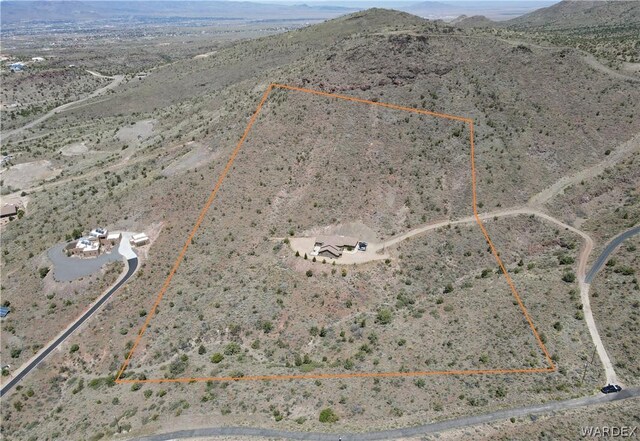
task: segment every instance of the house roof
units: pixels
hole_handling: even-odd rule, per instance
[[[322,245],[318,251],[318,254],[325,252],[327,252],[339,258],[342,254],[342,250],[332,245]]]
[[[4,204],[0,209],[0,216],[7,216],[16,215],[17,213],[17,207],[13,204]]]
[[[358,240],[352,237],[348,236],[330,235],[332,236],[317,236],[315,242],[320,243],[322,246],[329,245],[336,247],[356,247],[358,243]]]

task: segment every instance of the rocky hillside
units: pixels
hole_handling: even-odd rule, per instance
[[[530,13],[505,22],[507,26],[523,29],[541,28],[546,29],[569,29],[608,26],[627,26],[640,24],[640,2],[634,1],[598,1],[564,0],[554,5],[546,8],[542,8]]]

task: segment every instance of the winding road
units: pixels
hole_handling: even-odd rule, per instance
[[[523,417],[531,415],[550,413],[640,397],[640,388],[625,389],[617,394],[603,395],[603,394],[562,401],[554,401],[542,404],[495,411],[487,414],[471,416],[410,427],[371,432],[342,434],[338,433],[296,432],[272,429],[245,427],[214,427],[177,431],[134,438],[128,441],[165,441],[182,439],[227,436],[228,437],[252,437],[320,441],[368,441],[398,439],[410,437],[414,437],[482,424],[505,420],[512,417]],[[580,437],[576,428],[576,438]]]
[[[124,285],[135,272],[138,266],[138,261],[137,257],[127,258],[128,269],[125,275],[118,280],[115,284],[100,297],[83,313],[54,339],[44,347],[30,360],[22,366],[13,374],[13,378],[0,388],[0,397],[5,395],[44,360],[49,354],[57,348],[87,320],[102,307],[107,300]]]
[[[625,240],[635,235],[640,233],[640,225],[636,226],[623,232],[616,236],[607,244],[602,252],[598,257],[585,277],[585,282],[590,284],[595,276],[600,270],[612,252],[616,250],[619,245]]]

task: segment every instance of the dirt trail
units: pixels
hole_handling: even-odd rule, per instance
[[[85,71],[93,76],[100,78],[107,79],[112,79],[112,80],[116,78],[115,76],[108,76],[98,73],[100,72],[92,71],[87,69]]]
[[[12,130],[2,134],[2,141],[9,137],[18,135],[23,132],[47,120],[57,114],[70,109],[88,100],[101,95],[117,87],[124,79],[124,75],[116,75],[112,77],[106,77],[94,72],[88,71],[91,75],[112,79],[114,80],[109,84],[96,90],[87,96],[78,100],[58,106],[40,117],[22,127]]]
[[[530,198],[527,205],[540,207],[556,196],[563,193],[565,189],[572,185],[579,184],[581,181],[590,179],[604,172],[605,169],[615,164],[628,157],[629,154],[635,151],[640,151],[640,134],[636,134],[633,138],[622,144],[608,155],[604,160],[588,168],[582,170],[571,175],[563,177],[550,186]]]

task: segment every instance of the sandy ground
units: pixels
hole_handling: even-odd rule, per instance
[[[154,126],[157,122],[156,120],[150,119],[148,120],[143,120],[135,122],[133,125],[126,126],[119,129],[115,136],[120,141],[133,144],[138,144],[152,136],[154,132]]]
[[[637,74],[640,73],[640,63],[635,63],[625,62],[621,64],[623,65],[621,70],[625,72]]]
[[[54,168],[51,162],[47,160],[41,160],[25,163],[17,164],[4,171],[0,174],[0,178],[4,181],[4,186],[10,186],[15,189],[24,189],[39,181],[48,179],[56,176],[63,170]]]
[[[336,265],[360,264],[372,261],[382,260],[390,257],[383,252],[381,254],[379,251],[384,249],[383,244],[376,244],[373,246],[370,242],[367,251],[344,251],[342,256],[337,259],[321,256],[316,256],[317,261],[333,264],[335,262]],[[313,237],[289,238],[291,248],[294,252],[298,251],[302,257],[306,253],[309,259],[313,259],[312,253],[315,242],[315,236]]]
[[[211,56],[216,54],[219,51],[211,51],[213,52],[209,52],[202,54],[197,55],[192,58],[197,59],[207,58]]]
[[[190,149],[189,151],[169,164],[161,173],[165,176],[171,176],[182,173],[188,170],[202,166],[214,160],[219,155],[218,151],[215,151],[208,147],[197,142],[189,142],[184,146],[185,150]]]
[[[76,143],[70,144],[61,149],[60,153],[64,156],[75,156],[84,154],[89,152],[89,149],[84,142],[80,142]]]

